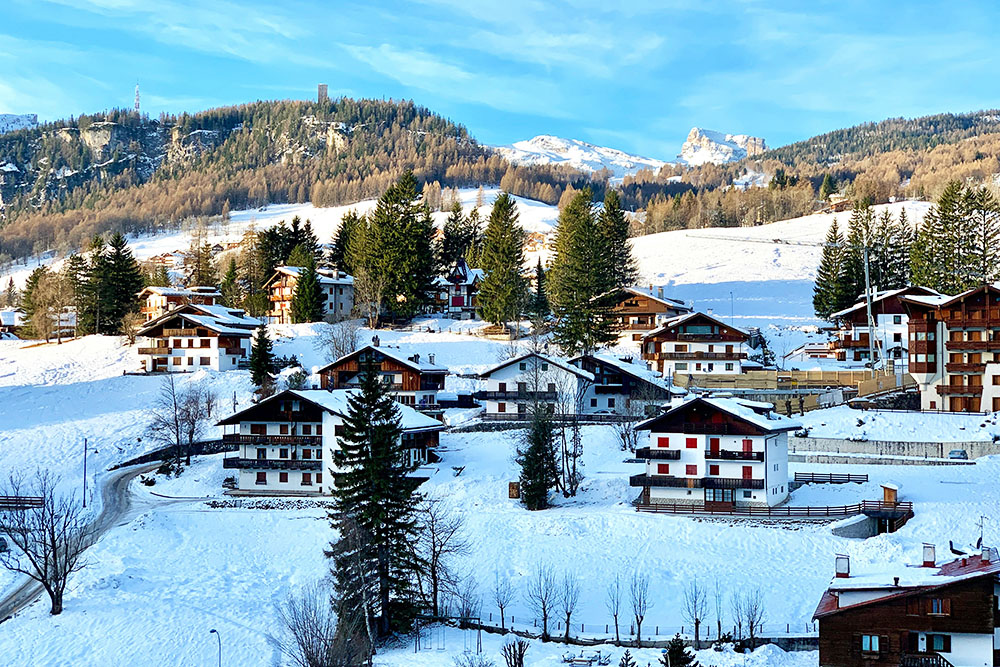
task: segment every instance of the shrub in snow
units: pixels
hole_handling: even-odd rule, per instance
[[[660,659],[660,664],[666,667],[699,667],[699,664],[695,658],[694,654],[689,650],[680,634],[676,634],[669,642]]]
[[[495,667],[495,662],[482,655],[464,654],[453,658],[453,664],[457,667]]]

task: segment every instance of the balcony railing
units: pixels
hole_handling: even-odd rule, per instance
[[[672,460],[679,460],[681,452],[679,449],[664,449],[648,447],[637,448],[635,452],[636,458],[645,459]]]
[[[1000,328],[1000,319],[994,317],[990,318],[974,317],[968,317],[960,318],[945,318],[942,320],[949,329],[976,328]]]
[[[663,487],[686,488],[733,489],[764,489],[764,479],[719,478],[713,477],[695,478],[681,478],[669,476],[663,476],[644,474],[630,476],[630,487]]]
[[[724,460],[747,461],[756,461],[760,462],[764,460],[764,452],[728,450],[705,450],[705,460]]]
[[[229,457],[223,459],[223,469],[256,469],[279,470],[301,470],[318,471],[322,470],[322,460],[264,459]]]
[[[164,346],[159,346],[155,347],[138,347],[138,355],[152,355],[163,356],[170,355],[173,348],[171,348]]]
[[[985,371],[986,363],[967,363],[951,362],[946,364],[946,371],[949,373],[982,373]]]
[[[270,445],[322,445],[322,436],[316,435],[267,435],[225,434],[222,439],[224,444],[251,445],[265,446]]]
[[[741,342],[745,339],[740,336],[725,334],[691,333],[677,333],[677,340],[701,340],[722,341]]]
[[[720,361],[727,361],[743,359],[747,358],[747,354],[740,352],[702,352],[698,351],[686,352],[678,352],[659,352],[647,356],[651,356],[657,360],[697,360]]]
[[[520,399],[551,400],[556,400],[558,397],[558,392],[554,391],[487,391],[479,393],[484,400],[516,400]]]
[[[983,387],[978,385],[946,385],[942,384],[937,386],[936,390],[939,395],[981,395],[983,392]]]
[[[922,654],[903,654],[900,659],[899,667],[953,667],[953,664],[942,656],[935,653],[926,653]]]
[[[196,329],[163,329],[163,335],[167,337],[192,337],[199,336]]]
[[[1000,340],[976,340],[958,341],[948,340],[946,344],[947,349],[957,351],[1000,351]]]

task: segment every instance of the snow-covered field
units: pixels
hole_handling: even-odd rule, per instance
[[[603,603],[605,585],[616,574],[648,573],[655,596],[644,627],[664,639],[685,623],[679,606],[685,584],[693,579],[731,591],[760,586],[767,602],[767,630],[804,629],[832,573],[834,553],[847,553],[860,565],[891,559],[916,562],[923,542],[969,544],[978,536],[978,516],[993,516],[1000,500],[1000,457],[981,459],[975,465],[947,467],[791,464],[792,470],[868,473],[872,481],[863,485],[808,485],[793,493],[792,504],[839,505],[880,497],[880,481],[899,483],[903,499],[915,502],[916,517],[898,533],[861,541],[832,536],[829,525],[815,523],[773,524],[751,521],[728,522],[636,513],[628,504],[634,495],[627,478],[639,468],[626,462],[611,427],[585,427],[584,487],[578,498],[558,500],[555,509],[531,514],[507,496],[507,483],[518,476],[513,459],[519,432],[443,434],[440,464],[432,468],[424,492],[447,501],[463,519],[471,550],[455,564],[475,577],[485,595],[496,573],[512,580],[519,594],[509,613],[522,628],[531,616],[523,595],[528,577],[542,564],[572,574],[584,582],[580,607],[574,621],[596,632],[609,622]],[[89,568],[72,578],[63,615],[51,619],[42,601],[0,627],[0,654],[5,665],[210,664],[215,654],[213,627],[222,634],[226,664],[281,664],[267,635],[277,631],[276,607],[286,594],[326,576],[323,547],[334,537],[321,509],[212,509],[199,500],[153,504],[127,525],[111,530],[88,554]],[[121,375],[136,366],[135,350],[121,348],[118,339],[91,337],[65,344],[28,347],[22,342],[0,342],[0,471],[28,471],[39,465],[61,474],[67,492],[80,484],[83,437],[89,438],[93,489],[108,466],[153,447],[144,431],[144,410],[159,389],[161,379]],[[482,370],[505,354],[506,345],[461,333],[378,332],[383,345],[398,345],[405,351],[432,352],[455,373]],[[178,479],[159,479],[154,487],[134,486],[137,498],[219,496],[224,475],[217,456],[200,459]],[[447,665],[466,645],[458,630],[445,632],[444,649],[413,655],[411,642],[379,656],[381,665]],[[276,328],[275,352],[296,355],[308,368],[326,361],[313,344],[316,324]],[[235,391],[238,405],[248,401],[250,385],[246,372],[187,375],[181,382],[208,382],[228,406]],[[816,653],[785,654],[768,647],[749,659],[747,665],[816,665]],[[555,665],[564,648],[533,642],[528,665]],[[703,652],[704,665],[741,665],[744,657]],[[447,389],[471,388],[475,381],[450,376]],[[483,645],[495,660],[499,638],[486,634]],[[836,410],[809,415],[828,424],[841,418]],[[0,595],[15,583],[11,576],[0,571]],[[417,323],[438,330],[451,323],[431,318]],[[997,526],[987,521],[986,540],[997,544]],[[656,651],[644,650],[641,661],[654,660]],[[483,615],[497,612],[485,601]]]
[[[807,413],[798,420],[808,429],[810,436],[821,438],[842,438],[854,440],[879,440],[909,442],[989,441],[1000,437],[1000,428],[997,424],[997,413],[988,415],[953,413],[921,413],[886,411],[859,411],[843,405],[832,408]]]

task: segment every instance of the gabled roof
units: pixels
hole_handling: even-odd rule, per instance
[[[275,401],[292,397],[304,400],[325,411],[342,417],[346,415],[348,410],[348,399],[358,391],[353,389],[331,390],[285,390],[234,414],[218,422],[220,426],[237,424],[241,422],[244,415],[249,412]],[[441,422],[418,411],[411,407],[401,404],[395,403],[399,411],[401,428],[407,432],[441,431],[445,428]]]
[[[622,290],[636,295],[650,298],[663,304],[675,309],[687,311],[692,311],[691,307],[687,306],[683,300],[658,295],[668,286],[661,286],[651,285],[647,287],[637,286],[630,286],[622,288]]]
[[[926,306],[941,307],[948,306],[961,301],[982,291],[1000,293],[1000,287],[996,284],[989,284],[973,288],[954,296],[942,295],[935,299],[916,297],[906,297],[902,298],[903,301]]]
[[[143,336],[152,329],[177,316],[183,316],[199,325],[221,334],[244,336],[249,336],[253,330],[261,325],[260,320],[247,316],[243,310],[230,308],[222,306],[213,306],[197,304],[183,304],[173,308],[142,326],[136,335]]]
[[[635,430],[653,430],[657,422],[679,411],[688,409],[694,405],[700,403],[727,414],[756,428],[766,432],[778,432],[794,430],[801,428],[801,424],[797,421],[774,412],[772,404],[735,398],[697,397],[680,404],[661,414],[635,425]]]
[[[318,268],[316,269],[318,280],[321,285],[353,285],[354,281],[354,277],[342,272],[330,269]],[[265,282],[263,287],[268,287],[277,279],[281,276],[287,276],[295,278],[297,280],[303,270],[303,267],[282,265],[275,268],[275,273]]]
[[[938,297],[942,296],[936,291],[930,288],[919,286],[909,286],[903,288],[878,292],[872,300],[873,305],[889,298],[909,296],[916,297]],[[832,319],[843,317],[858,310],[867,309],[867,302],[862,294],[857,303],[850,307],[831,314]]]
[[[485,274],[483,270],[469,267],[463,258],[460,258],[450,272],[445,276],[437,278],[435,283],[441,286],[448,285],[472,285],[482,280]]]
[[[425,373],[447,373],[449,368],[432,363],[422,358],[418,362],[407,356],[397,348],[377,346],[369,344],[334,361],[317,371],[321,373],[338,364],[351,358],[357,356],[366,351],[374,351],[401,364],[418,372]]]
[[[751,336],[747,331],[726,323],[710,315],[698,311],[684,314],[677,316],[666,321],[660,326],[644,335],[643,338],[653,337],[668,330],[683,324],[696,318],[704,318],[720,326],[725,327],[744,335],[749,338]]]
[[[984,562],[982,553],[961,557],[935,567],[895,564],[888,567],[843,578],[834,578],[829,588],[824,593],[814,614],[814,619],[883,602],[890,599],[920,594],[959,582],[986,576],[995,577],[1000,571],[1000,554],[996,548],[984,547],[989,556]],[[851,591],[873,592],[874,597],[855,604],[840,606],[838,594]]]
[[[570,363],[538,353],[533,352],[529,352],[503,362],[480,374],[480,378],[487,378],[495,372],[514,364],[533,357],[540,359],[556,367],[576,375],[581,378],[591,382],[595,379],[593,374],[576,367]]]
[[[663,390],[683,394],[687,391],[668,384],[667,380],[660,374],[650,370],[646,366],[630,362],[608,354],[592,354],[588,355],[580,355],[570,360],[571,365],[588,358],[597,363],[612,367],[640,381],[645,382]]]
[[[141,298],[146,292],[162,296],[179,296],[183,297],[206,296],[221,297],[221,293],[216,288],[212,287],[197,286],[190,288],[180,288],[160,286],[147,286],[137,294]]]

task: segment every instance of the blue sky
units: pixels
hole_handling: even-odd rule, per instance
[[[332,95],[411,99],[465,125],[483,143],[502,144],[540,134],[557,134],[664,159],[673,158],[691,126],[763,136],[772,147],[870,119],[1000,107],[1000,55],[992,35],[1000,21],[1000,4],[993,2],[789,2],[656,0],[543,2],[539,0],[426,0],[410,3],[201,0],[0,0],[0,112],[37,113],[45,120],[132,104],[134,82],[140,82],[144,112],[188,111],[261,99],[313,97],[317,82],[328,83]]]

